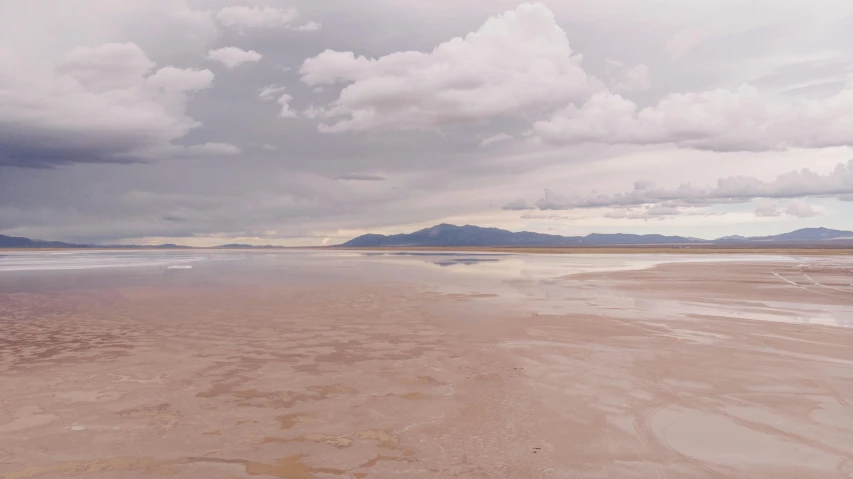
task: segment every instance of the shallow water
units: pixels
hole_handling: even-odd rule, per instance
[[[12,252],[0,255],[0,292],[60,290],[141,285],[171,287],[180,285],[265,284],[319,284],[341,282],[410,284],[414,287],[443,294],[466,295],[487,303],[527,314],[565,315],[572,314],[606,315],[627,319],[676,319],[688,316],[712,316],[738,319],[853,326],[853,289],[815,283],[811,275],[806,288],[815,301],[756,301],[747,296],[734,303],[721,302],[711,295],[704,299],[678,297],[663,291],[638,291],[613,284],[610,277],[587,277],[591,274],[639,271],[665,264],[725,264],[733,262],[767,264],[766,272],[774,283],[799,289],[800,276],[781,275],[775,270],[813,265],[850,265],[850,258],[826,257],[813,259],[765,255],[695,255],[637,254],[552,255],[499,253],[316,251],[292,250],[255,251],[201,250],[125,251]]]
[[[186,479],[265,475],[272,477],[598,477],[744,477],[763,478],[848,477],[853,453],[849,409],[853,399],[852,329],[819,326],[850,326],[853,314],[853,262],[843,257],[803,258],[737,255],[552,255],[330,251],[113,251],[23,252],[0,255],[0,477],[46,477],[64,473],[141,479],[157,473]]]

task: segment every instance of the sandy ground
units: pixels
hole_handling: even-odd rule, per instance
[[[788,307],[853,313],[853,278],[849,266],[736,263],[663,265],[649,270],[586,274],[564,278],[561,287],[664,306],[665,312],[632,316],[631,308],[594,306],[577,313],[546,314],[536,303],[505,304],[498,293],[452,293],[412,282],[236,285],[122,286],[0,293],[0,478],[128,478],[147,477],[208,478],[850,478],[853,473],[853,328],[733,318],[724,311]]]

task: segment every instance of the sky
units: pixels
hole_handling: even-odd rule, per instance
[[[848,0],[564,0],[523,3],[500,0],[286,0],[14,0],[0,3],[0,234],[85,243],[178,244],[208,246],[233,242],[289,246],[335,244],[365,233],[401,234],[440,223],[467,224],[568,235],[596,233],[662,233],[706,238],[776,234],[804,227],[853,228],[853,4]]]

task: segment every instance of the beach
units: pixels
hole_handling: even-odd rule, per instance
[[[47,252],[26,252],[0,263],[0,479],[81,477],[280,478],[847,478],[853,474],[853,262],[846,256],[687,254],[532,255],[501,252],[398,251],[190,252],[73,253],[57,268]]]

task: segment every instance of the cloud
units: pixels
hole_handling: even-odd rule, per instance
[[[253,28],[264,28],[285,27],[295,31],[312,32],[320,30],[323,25],[314,21],[309,21],[298,25],[294,25],[300,17],[297,8],[284,9],[271,7],[230,6],[223,9],[216,14],[215,18],[217,22],[226,27],[241,30]]]
[[[699,44],[708,36],[704,31],[697,29],[686,29],[679,31],[667,40],[665,45],[665,49],[671,56],[674,60],[679,58]]]
[[[264,101],[271,101],[276,99],[277,94],[284,92],[286,90],[286,86],[283,86],[271,84],[260,89],[258,95],[259,98]]]
[[[719,89],[697,93],[678,93],[665,95],[657,105],[641,109],[633,102],[613,93],[603,92],[596,94],[579,107],[572,104],[554,114],[550,119],[536,122],[527,134],[540,141],[559,144],[590,143],[645,145],[660,144],[672,144],[685,148],[716,151],[773,151],[794,148],[816,148],[853,145],[853,76],[843,90],[827,98],[812,100],[793,100],[773,99],[744,84],[736,90]]]
[[[324,132],[383,130],[428,130],[450,125],[482,123],[500,117],[514,117],[550,111],[554,106],[587,98],[591,92],[602,88],[600,82],[589,76],[581,66],[581,56],[574,53],[563,30],[556,24],[553,13],[542,4],[523,4],[514,9],[489,19],[476,31],[440,44],[429,52],[403,51],[376,58],[358,57],[355,53],[329,50],[304,61],[300,69],[303,82],[310,86],[345,84],[337,99],[321,110],[321,117],[327,120],[318,127]]]
[[[238,29],[247,28],[266,28],[284,26],[290,25],[298,19],[298,12],[295,8],[285,9],[270,7],[231,6],[223,9],[216,14],[215,18],[217,22],[224,26]]]
[[[504,210],[517,211],[537,209],[531,205],[523,198],[518,199],[513,201],[509,203],[502,208]]]
[[[755,206],[754,213],[756,217],[775,217],[780,216],[780,212],[778,210],[776,202],[772,200],[766,199],[760,199],[755,202]]]
[[[233,69],[245,63],[257,63],[263,56],[254,50],[243,50],[237,47],[225,47],[214,50],[210,50],[205,58],[220,62],[228,68]]]
[[[378,175],[362,174],[347,174],[335,178],[336,180],[351,181],[385,181],[386,178]]]
[[[505,141],[513,138],[512,136],[505,133],[500,133],[486,138],[480,142],[480,147],[487,147],[493,144]]]
[[[314,21],[309,21],[294,28],[295,30],[300,31],[304,31],[311,32],[320,30],[323,26],[319,23]]]
[[[290,103],[292,96],[288,94],[282,94],[277,101],[281,106],[281,109],[279,115],[284,118],[294,118],[298,116],[297,112],[291,108]]]
[[[681,211],[676,207],[661,205],[650,205],[646,207],[636,209],[628,208],[611,210],[603,215],[607,218],[620,219],[644,220],[655,219],[662,220],[668,217],[680,215]]]
[[[185,150],[187,153],[194,156],[199,155],[236,155],[241,153],[241,151],[237,146],[227,143],[209,142],[204,144],[188,146]]]
[[[771,181],[762,181],[757,178],[740,176],[719,179],[715,188],[698,188],[688,184],[683,184],[676,188],[670,189],[658,187],[653,182],[639,181],[635,183],[633,190],[624,193],[610,194],[562,196],[550,190],[546,190],[543,197],[532,205],[541,210],[564,210],[577,208],[628,207],[653,204],[663,207],[690,206],[699,206],[750,201],[755,198],[796,198],[814,196],[831,196],[853,194],[853,159],[846,164],[838,164],[832,172],[823,175],[804,169],[783,174]],[[521,199],[508,204],[502,208],[508,210],[527,209],[527,200]],[[796,211],[807,211],[798,205]],[[766,212],[771,210],[761,209]]]
[[[527,211],[520,216],[521,219],[536,220],[560,220],[567,221],[581,219],[583,218],[580,216],[573,216],[561,215],[550,213],[542,213]]]
[[[786,207],[786,215],[793,216],[800,218],[804,218],[816,216],[820,213],[812,208],[805,200],[799,199],[794,199],[789,201]]]
[[[5,92],[0,103],[0,165],[42,167],[79,162],[98,163],[131,163],[151,157],[153,151],[167,151],[172,141],[184,136],[200,124],[186,114],[186,104],[192,93],[210,87],[215,76],[210,71],[177,68],[171,66],[155,69],[155,65],[137,45],[130,43],[110,43],[94,47],[80,47],[73,49],[56,64],[46,69],[37,69],[14,57],[0,58],[0,63],[6,67],[0,75],[0,91]]]
[[[77,46],[93,47],[107,43],[134,43],[159,63],[168,64],[196,55],[215,42],[219,34],[212,16],[202,8],[196,9],[187,3],[200,4],[195,0],[125,0],[115,1],[93,0],[76,0],[71,4],[63,0],[29,0],[20,2],[0,2],[0,45],[12,47],[30,62],[54,63],[57,58]]]
[[[623,92],[632,92],[649,90],[651,88],[650,71],[646,65],[640,64],[626,69],[621,62],[608,61],[609,69],[609,73],[611,77],[611,86],[614,91]]]
[[[272,101],[274,100],[282,106],[278,116],[285,118],[295,118],[299,116],[298,111],[293,110],[290,104],[293,98],[292,95],[285,93],[286,87],[277,85],[270,84],[260,89],[258,96],[262,101]]]

